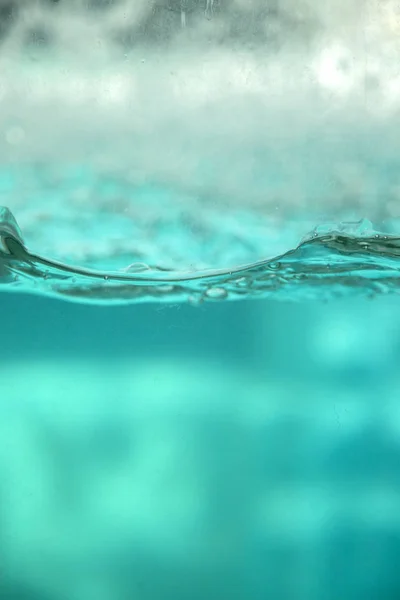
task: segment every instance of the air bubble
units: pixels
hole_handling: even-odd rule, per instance
[[[133,263],[121,270],[127,273],[137,273],[145,271],[150,270],[150,267],[145,263],[141,263],[137,262],[139,263]]]
[[[188,301],[190,305],[194,306],[198,306],[202,304],[203,302],[203,297],[199,294],[200,295],[195,295],[193,294],[188,297]]]
[[[228,296],[228,292],[223,288],[220,288],[217,287],[213,288],[209,288],[206,292],[206,296],[211,299],[224,299]]]
[[[239,286],[240,287],[247,287],[248,285],[248,281],[246,277],[242,277],[236,280],[235,279],[235,284]]]
[[[281,263],[279,262],[272,262],[268,264],[268,268],[272,270],[277,270],[281,267]]]

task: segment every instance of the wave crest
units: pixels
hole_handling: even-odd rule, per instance
[[[148,267],[142,263],[136,269],[134,264],[122,271],[101,271],[67,265],[30,252],[25,245],[17,223],[10,210],[3,206],[0,210],[0,280],[5,290],[28,292],[59,297],[80,302],[102,304],[150,302],[188,302],[196,304],[206,301],[232,300],[270,297],[294,300],[308,298],[324,299],[357,293],[371,295],[398,291],[400,280],[400,237],[371,232],[365,228],[366,221],[341,225],[321,234],[321,227],[311,233],[296,247],[278,256],[244,265],[199,271],[179,271],[156,267]]]

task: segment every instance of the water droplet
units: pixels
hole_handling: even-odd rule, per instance
[[[211,288],[207,289],[206,294],[207,297],[211,299],[224,299],[227,297],[228,293],[224,288],[220,288],[216,287],[215,288]]]

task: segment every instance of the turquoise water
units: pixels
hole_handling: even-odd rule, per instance
[[[209,303],[194,307],[185,303],[111,307],[66,302],[34,294],[1,294],[0,402],[1,548],[2,564],[1,597],[7,599],[177,599],[198,598],[277,599],[397,598],[399,593],[398,562],[400,544],[399,501],[400,414],[398,405],[400,345],[397,297],[290,303],[273,300]]]
[[[132,263],[121,272],[111,271],[98,271],[66,265],[28,251],[24,244],[17,222],[11,212],[5,207],[0,210],[1,217],[0,232],[3,249],[0,253],[0,265],[5,285],[11,290],[28,291],[49,295],[56,295],[85,302],[112,304],[156,301],[201,303],[207,300],[218,300],[272,297],[291,299],[309,298],[326,299],[343,295],[367,295],[399,291],[399,275],[400,238],[396,236],[373,233],[371,225],[364,220],[354,223],[343,223],[338,227],[318,227],[295,248],[272,258],[245,265],[235,265],[221,269],[178,271],[161,267],[151,267],[142,262]]]
[[[396,599],[399,595],[398,557],[400,553],[400,419],[399,404],[400,321],[398,311],[399,240],[394,219],[379,233],[367,219],[310,226],[311,217],[282,227],[280,236],[274,220],[247,207],[216,223],[216,206],[203,207],[196,221],[179,211],[157,220],[155,214],[164,214],[161,190],[155,185],[141,188],[142,197],[136,196],[137,223],[121,209],[98,214],[89,229],[89,212],[75,213],[66,202],[51,213],[39,205],[0,210],[1,337],[0,358],[0,547],[2,570],[0,597],[6,600],[132,600],[238,599],[311,600]],[[110,228],[120,236],[107,237]]]
[[[400,596],[400,354],[399,273],[400,265],[399,22],[394,1],[317,3],[312,0],[18,0],[2,0],[0,12],[0,600],[398,600]]]
[[[306,218],[296,219],[296,213],[285,225],[271,211],[264,213],[253,206],[228,209],[199,201],[187,209],[188,200],[179,190],[154,184],[133,186],[134,193],[124,181],[90,179],[88,170],[80,169],[81,184],[90,189],[97,186],[100,209],[94,214],[87,206],[81,212],[70,199],[75,191],[67,177],[68,186],[59,188],[54,200],[48,187],[40,182],[41,170],[36,173],[38,192],[37,209],[21,209],[37,253],[29,248],[14,214],[6,207],[0,208],[0,272],[4,290],[35,293],[83,302],[111,304],[148,302],[185,302],[200,304],[206,301],[221,301],[271,297],[279,299],[297,300],[302,298],[325,300],[333,297],[361,295],[367,296],[397,292],[399,285],[400,237],[398,219],[386,219],[381,222],[386,231],[377,231],[366,218],[335,223],[323,221],[309,232],[310,223],[317,222],[318,216],[310,212]],[[61,259],[44,253],[50,247]],[[46,205],[46,197],[51,200],[51,211]],[[101,199],[105,197],[108,201],[102,208]],[[78,185],[74,176],[72,184]]]

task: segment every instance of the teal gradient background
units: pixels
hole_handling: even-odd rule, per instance
[[[297,304],[260,301],[215,304],[204,307],[150,305],[116,308],[81,306],[36,297],[2,294],[0,435],[2,597],[7,599],[118,598],[226,598],[249,599],[396,598],[399,592],[398,561],[400,539],[399,506],[400,479],[399,460],[400,413],[398,405],[400,340],[396,298]]]

